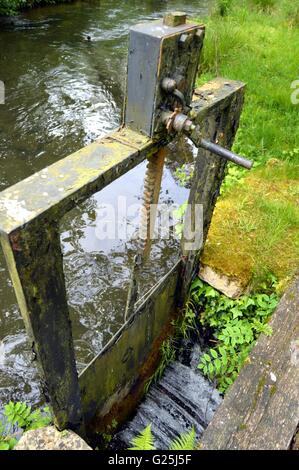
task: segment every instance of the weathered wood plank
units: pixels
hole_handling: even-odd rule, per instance
[[[271,337],[261,336],[257,342],[239,376],[227,393],[224,400],[204,434],[201,443],[203,449],[288,449],[299,422],[299,276],[282,298],[270,322],[273,332]]]

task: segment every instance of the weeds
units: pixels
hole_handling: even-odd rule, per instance
[[[294,53],[297,48],[298,36],[293,24],[298,14],[298,6],[295,2],[288,0],[277,2],[271,15],[265,14],[262,10],[258,10],[251,0],[245,0],[241,2],[233,2],[229,14],[224,17],[215,16],[205,19],[206,27],[206,37],[204,46],[202,67],[203,73],[199,79],[198,84],[204,83],[218,75],[232,79],[241,80],[247,83],[246,99],[239,130],[234,147],[235,151],[245,155],[257,162],[264,163],[270,158],[284,159],[283,151],[290,151],[298,146],[298,137],[299,121],[298,108],[290,103],[290,85],[292,81],[298,78],[298,68]]]
[[[253,4],[254,5],[262,10],[266,12],[270,12],[276,4],[276,0],[251,0]]]
[[[212,339],[214,344],[200,357],[199,369],[210,379],[216,382],[218,390],[224,393],[236,378],[255,342],[260,334],[270,335],[272,331],[268,323],[272,313],[278,304],[278,296],[274,291],[277,283],[275,278],[271,277],[267,283],[260,286],[260,291],[252,296],[244,295],[235,300],[230,299],[202,281],[198,277],[192,284],[190,295],[194,305],[199,315],[199,320],[202,326],[213,330]]]
[[[132,447],[127,450],[157,450],[154,444],[154,440],[151,429],[151,423],[143,430],[137,436],[132,439]],[[193,427],[189,432],[182,434],[171,443],[169,450],[177,451],[188,450],[195,450],[196,442],[196,433]]]
[[[175,339],[174,337],[170,337],[162,343],[160,350],[161,356],[160,362],[157,368],[154,373],[147,381],[145,385],[145,393],[147,393],[151,385],[159,381],[168,365],[174,361],[176,356]]]

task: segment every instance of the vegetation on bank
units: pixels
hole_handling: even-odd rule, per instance
[[[71,2],[73,0],[0,0],[0,16],[11,16],[16,14],[20,11],[24,9],[29,9],[37,6],[48,5]]]
[[[218,0],[216,12],[205,21],[207,27],[203,61],[203,72],[198,81],[198,85],[218,75],[247,82],[246,99],[238,133],[234,146],[235,151],[254,160],[254,169],[249,173],[230,164],[215,211],[201,261],[218,271],[236,278],[251,289],[251,294],[232,301],[198,279],[194,280],[186,306],[186,313],[190,321],[204,333],[209,345],[200,359],[199,367],[206,376],[213,381],[222,393],[233,383],[260,333],[272,334],[268,322],[281,294],[296,272],[299,264],[299,120],[298,105],[291,101],[292,83],[299,78],[299,71],[295,55],[298,45],[299,21],[299,6],[291,0]]]
[[[22,431],[27,431],[40,428],[48,425],[52,422],[52,418],[49,407],[46,407],[32,411],[31,407],[24,402],[9,402],[4,408],[4,415],[0,423],[0,450],[12,450],[17,443]]]
[[[195,325],[201,330],[202,335],[206,338],[209,345],[206,352],[201,357],[198,367],[208,378],[214,382],[220,392],[224,393],[235,380],[258,337],[262,333],[268,336],[272,334],[271,327],[267,324],[278,303],[278,297],[275,292],[276,280],[272,278],[259,287],[259,291],[253,295],[243,295],[237,299],[230,299],[199,279],[194,280],[191,288],[190,297],[186,308],[193,312]]]
[[[278,279],[280,292],[294,274],[299,264],[299,242],[298,238],[299,220],[299,104],[292,104],[291,97],[294,90],[291,86],[299,77],[299,70],[296,58],[299,29],[299,5],[291,0],[218,0],[218,8],[209,18],[205,18],[206,34],[203,56],[202,74],[198,80],[198,85],[218,76],[244,81],[247,85],[245,103],[234,147],[235,151],[255,161],[255,167],[250,173],[231,164],[223,187],[222,196],[218,201],[203,256],[203,262],[229,275],[235,276],[245,283],[251,282],[253,288],[271,274]]]

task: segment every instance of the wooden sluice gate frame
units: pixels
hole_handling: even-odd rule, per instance
[[[128,318],[116,334],[78,377],[63,269],[63,260],[60,242],[59,223],[64,215],[79,204],[146,159],[154,158],[158,151],[177,135],[176,126],[189,127],[189,137],[199,146],[193,181],[188,203],[193,207],[197,204],[203,204],[203,243],[206,238],[215,204],[225,172],[226,160],[201,147],[200,141],[203,137],[230,150],[238,127],[244,96],[244,83],[219,78],[194,90],[199,54],[203,44],[204,30],[202,26],[173,18],[173,24],[169,18],[165,22],[160,21],[137,26],[131,30],[128,65],[128,81],[124,125],[113,132],[7,189],[0,194],[0,228],[1,242],[21,313],[40,368],[42,385],[51,405],[56,426],[60,429],[71,428],[83,435],[87,431],[103,429],[114,419],[121,423],[132,411],[144,392],[144,385],[158,363],[160,345],[169,333],[172,320],[177,313],[198,269],[200,250],[186,251],[183,239],[180,259]],[[173,76],[178,89],[161,90],[161,79]],[[167,129],[161,115],[171,113],[171,121],[167,117]],[[189,121],[183,118],[187,108]],[[170,123],[174,128],[169,132]]]

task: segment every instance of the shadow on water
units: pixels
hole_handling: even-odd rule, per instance
[[[127,37],[130,24],[161,17],[164,11],[183,9],[193,16],[207,13],[208,0],[188,1],[188,7],[180,0],[165,1],[157,0],[137,1],[104,0],[100,2],[67,4],[33,10],[17,17],[0,20],[0,80],[4,81],[6,94],[5,105],[0,105],[0,191],[78,149],[118,126],[120,120],[126,69]],[[117,196],[127,197],[127,205],[140,202],[145,167],[143,163],[71,212],[60,222],[65,271],[78,368],[82,369],[117,330],[122,322],[128,279],[134,253],[134,241],[114,240],[101,240],[95,235],[101,219],[101,206],[108,203],[117,208]],[[36,370],[14,294],[1,252],[0,261],[0,402],[21,399],[35,404],[41,401]],[[154,243],[150,261],[143,275],[143,292],[151,287],[172,265],[177,256],[178,242],[161,240]],[[173,173],[178,161],[190,160],[191,149],[185,149],[189,156],[182,155],[181,147],[175,147],[164,171],[161,201],[167,204],[174,202],[180,204],[186,200],[188,191],[178,185]],[[128,224],[136,226],[136,217],[132,217]]]

